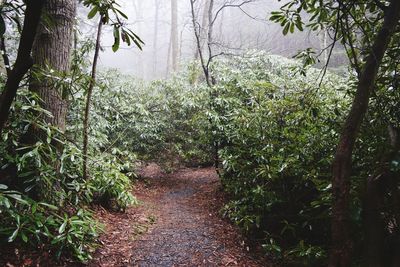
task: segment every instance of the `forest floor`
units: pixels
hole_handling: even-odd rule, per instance
[[[222,191],[219,180],[214,168],[184,168],[170,174],[163,173],[160,167],[155,164],[149,164],[139,172],[140,178],[135,185],[134,194],[141,204],[128,208],[125,213],[108,211],[101,207],[95,207],[95,215],[101,223],[105,225],[105,232],[100,237],[99,246],[88,266],[93,267],[102,266],[106,267],[119,266],[247,266],[251,267],[260,266],[274,266],[268,260],[263,257],[259,247],[250,243],[239,233],[239,229],[226,220],[222,218],[219,212],[226,200]],[[40,248],[36,250],[9,247],[5,248],[0,247],[0,266],[14,267],[19,266],[85,266],[73,262],[66,258],[60,263],[56,263],[50,253]]]
[[[254,247],[249,247],[243,237],[239,233],[238,229],[220,216],[219,211],[223,202],[218,176],[213,168],[191,169],[185,168],[171,174],[164,174],[156,164],[150,164],[140,172],[141,182],[136,185],[135,194],[142,205],[128,209],[125,214],[117,214],[104,211],[99,214],[100,220],[106,223],[107,230],[101,239],[102,246],[98,250],[89,266],[268,266],[262,257],[258,256]]]

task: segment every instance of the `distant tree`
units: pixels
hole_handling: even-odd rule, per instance
[[[212,33],[212,27],[213,25],[209,23],[212,19],[214,0],[206,0],[204,10],[207,11],[207,17],[206,14],[203,15],[203,21],[202,25],[199,24],[198,19],[196,15],[196,7],[195,9],[196,0],[190,0],[191,8],[192,24],[195,37],[196,49],[197,51],[195,56],[198,55],[208,87],[212,85],[212,80],[210,76],[210,65],[213,58],[211,49]],[[202,37],[206,35],[206,43],[209,50],[208,54],[208,58],[206,58],[207,53],[203,52],[203,42]],[[204,22],[207,21],[208,25],[206,30],[201,27],[207,24]],[[208,18],[206,21],[204,18]]]
[[[135,11],[134,18],[135,16],[137,27],[136,25],[136,30],[139,34],[140,33],[142,32],[144,19],[143,12],[143,1],[141,0],[133,0],[133,4]],[[145,66],[143,59],[142,53],[138,53],[135,57],[135,67],[137,71],[138,76],[144,79],[146,75]]]
[[[172,67],[173,71],[177,71],[179,62],[178,63],[179,57],[179,47],[178,26],[178,4],[177,0],[171,0],[171,43],[172,55],[171,53],[172,59]]]
[[[207,25],[209,19],[208,18],[210,4],[210,0],[204,0],[203,7],[203,13],[201,19],[202,20],[198,30],[201,44],[200,46],[202,51],[203,50],[205,41],[207,38],[207,34],[205,34],[207,31],[208,26]],[[195,50],[195,58],[196,60],[199,59],[199,50],[197,47]]]
[[[206,81],[209,86],[212,86],[215,82],[212,77],[210,69],[211,64],[214,58],[223,55],[230,54],[220,49],[217,49],[224,45],[215,41],[214,32],[216,24],[225,9],[230,8],[237,8],[241,9],[244,5],[257,1],[258,0],[244,0],[238,1],[224,0],[221,4],[217,6],[217,2],[214,0],[205,0],[203,10],[202,23],[199,22],[199,18],[196,11],[199,7],[199,0],[190,0],[191,13],[192,25],[195,38],[195,44],[197,52],[195,54],[195,59],[198,55]],[[203,46],[207,47],[204,50]]]
[[[157,73],[157,66],[158,62],[157,58],[158,54],[158,45],[159,19],[159,14],[160,4],[159,0],[154,0],[154,12],[155,10],[154,19],[154,23],[153,42],[153,74],[156,75]]]

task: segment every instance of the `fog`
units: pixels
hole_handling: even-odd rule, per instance
[[[283,36],[281,26],[268,20],[271,11],[278,10],[282,3],[275,0],[257,0],[253,1],[233,0],[214,0],[213,16],[219,12],[212,30],[212,54],[239,55],[247,50],[254,49],[266,51],[269,53],[292,57],[300,50],[310,47],[319,50],[326,45],[326,34],[319,32],[313,32],[305,31]],[[112,28],[105,26],[102,37],[102,50],[99,63],[101,68],[116,68],[125,73],[134,75],[140,78],[148,80],[167,77],[173,73],[172,67],[171,42],[171,0],[120,0],[121,9],[129,18],[127,25],[144,41],[143,52],[134,46],[128,47],[124,44],[115,54],[111,48],[113,41]],[[178,22],[177,30],[178,42],[178,60],[180,66],[194,59],[197,49],[193,27],[190,4],[190,0],[177,0],[178,8],[177,16]],[[94,39],[98,17],[89,21],[85,18],[88,11],[82,7],[79,11],[81,22],[85,27],[81,27],[84,35]],[[195,7],[196,23],[201,24],[205,15],[204,10],[205,4],[210,0],[196,0]],[[232,5],[222,9],[222,5]],[[238,7],[242,2],[249,2]]]

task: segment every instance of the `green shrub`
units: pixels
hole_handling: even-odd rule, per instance
[[[6,237],[8,242],[19,241],[33,245],[42,244],[47,244],[47,248],[52,250],[58,258],[65,252],[70,253],[80,261],[85,262],[91,258],[90,254],[94,249],[95,242],[101,227],[93,217],[89,211],[81,209],[77,210],[70,209],[65,211],[53,205],[43,202],[39,202],[29,198],[16,191],[8,190],[8,186],[0,184],[0,215],[0,237]],[[5,242],[5,240],[0,240],[0,242]]]
[[[125,208],[134,202],[134,198],[131,194],[131,181],[126,175],[133,176],[130,163],[120,164],[120,155],[114,155],[110,152],[96,158],[98,168],[91,170],[95,179],[87,181],[82,180],[82,155],[77,143],[69,141],[68,137],[54,128],[49,126],[43,119],[50,114],[38,106],[40,99],[26,89],[21,89],[11,109],[10,122],[4,132],[0,144],[0,169],[2,178],[0,188],[0,239],[5,242],[22,242],[35,246],[42,244],[59,258],[63,255],[71,255],[80,261],[85,262],[90,259],[101,227],[87,207],[93,200],[94,191],[114,198],[119,207]],[[34,143],[25,145],[25,137],[32,126],[41,130],[43,136]],[[126,160],[133,160],[132,155],[124,155]],[[125,176],[121,171],[127,172]]]
[[[115,70],[109,70],[100,74],[98,86],[94,93],[94,104],[92,113],[93,123],[90,134],[90,143],[93,144],[92,149],[99,151],[107,150],[111,147],[124,151],[129,150],[142,160],[155,161],[165,166],[181,164],[198,165],[210,163],[210,142],[208,132],[208,120],[205,114],[208,107],[208,89],[203,85],[190,85],[185,73],[180,74],[170,80],[144,82],[120,73]],[[80,129],[80,124],[76,125],[77,117],[71,117],[69,132],[73,139],[80,138],[73,135]],[[84,99],[77,99],[74,109],[80,110]]]
[[[223,208],[223,213],[249,233],[263,239],[265,251],[285,260],[305,262],[320,265],[326,255],[325,250],[329,241],[330,192],[331,162],[337,140],[344,109],[347,105],[343,92],[346,87],[344,80],[331,74],[327,75],[321,88],[317,90],[318,74],[316,70],[310,69],[306,77],[290,72],[297,64],[282,58],[260,54],[247,59],[233,60],[219,66],[221,81],[215,90],[213,117],[218,129],[217,135],[221,146],[220,155],[223,169],[221,178],[226,191],[230,193],[232,200]]]
[[[137,204],[136,198],[131,194],[132,187],[131,180],[126,175],[122,173],[122,166],[117,163],[113,157],[98,158],[98,162],[93,164],[91,171],[91,177],[88,183],[88,187],[91,191],[91,195],[93,196],[94,200],[99,202],[103,205],[107,207],[119,210],[125,210],[129,206]]]

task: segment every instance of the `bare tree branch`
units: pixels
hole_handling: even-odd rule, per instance
[[[218,17],[220,13],[224,9],[230,7],[239,7],[239,8],[246,4],[256,1],[254,0],[246,0],[239,4],[225,4],[220,7],[216,12],[213,19],[211,21],[211,25],[213,25]]]

